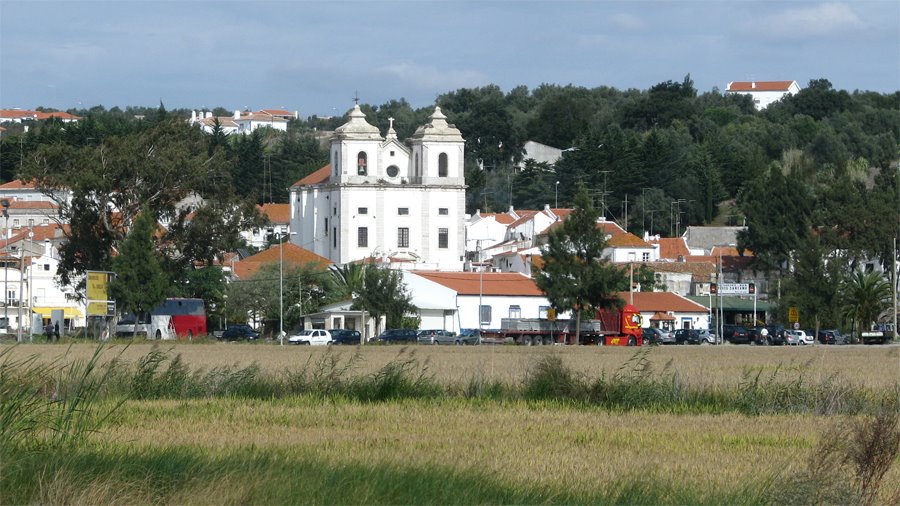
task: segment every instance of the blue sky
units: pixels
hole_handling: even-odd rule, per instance
[[[811,79],[826,77],[839,89],[890,92],[900,90],[900,2],[894,0],[833,2],[617,1],[353,1],[68,1],[62,2],[1,0],[0,5],[0,108],[158,105],[161,99],[168,108],[287,108],[304,116],[341,114],[349,108],[357,91],[362,102],[379,105],[391,99],[405,98],[415,107],[430,105],[439,94],[459,88],[498,84],[505,92],[520,84],[533,88],[544,83],[645,89],[664,80],[680,80],[689,72],[699,90],[723,89],[732,80],[795,80],[803,86]]]

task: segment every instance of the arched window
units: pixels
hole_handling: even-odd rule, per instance
[[[361,176],[367,175],[367,156],[366,152],[362,151],[358,155],[358,161],[357,174]]]
[[[340,172],[340,152],[337,150],[335,150],[334,155],[334,174],[339,176]]]
[[[448,157],[446,153],[440,153],[438,160],[438,177],[448,177]]]

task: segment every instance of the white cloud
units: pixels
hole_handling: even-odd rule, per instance
[[[55,64],[76,64],[100,60],[108,55],[107,49],[99,45],[84,43],[63,43],[36,48],[38,51],[43,53]]]
[[[743,27],[746,31],[756,33],[767,33],[773,36],[787,38],[799,38],[813,36],[830,35],[843,32],[853,31],[863,28],[864,24],[850,7],[842,3],[826,3],[813,6],[789,9],[777,14],[769,15],[748,23]]]
[[[374,70],[377,72],[395,77],[401,81],[420,88],[440,90],[445,90],[482,85],[489,81],[483,73],[473,70],[456,70],[439,68],[428,65],[418,65],[413,63],[404,62],[387,65]]]
[[[619,27],[628,30],[638,30],[646,27],[646,23],[639,17],[625,13],[618,13],[611,16],[611,21]]]

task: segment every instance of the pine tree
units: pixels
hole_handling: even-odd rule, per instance
[[[607,243],[604,232],[596,227],[599,214],[592,206],[586,190],[582,185],[576,194],[575,210],[561,226],[550,231],[547,244],[542,248],[544,264],[535,278],[538,287],[545,292],[552,306],[558,311],[574,310],[576,320],[576,344],[580,343],[580,330],[582,313],[621,305],[622,301],[616,295],[617,289],[628,284],[624,273],[602,255]]]

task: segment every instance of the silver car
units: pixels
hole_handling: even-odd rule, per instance
[[[420,330],[417,335],[417,344],[432,344],[436,345],[441,344],[462,344],[462,342],[455,332],[439,329],[429,329],[425,330]]]

